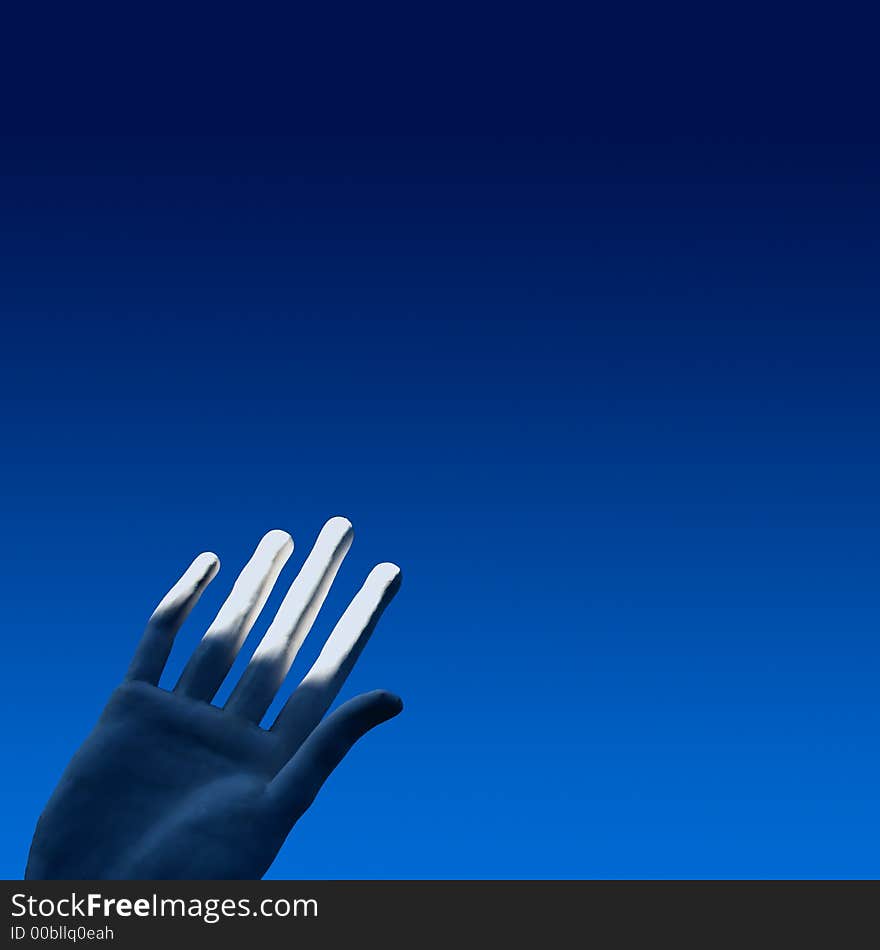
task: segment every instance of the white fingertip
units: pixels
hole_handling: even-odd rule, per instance
[[[316,546],[321,540],[323,536],[341,538],[347,535],[353,535],[353,527],[350,521],[346,518],[342,516],[334,516],[328,520],[322,528],[316,541]]]
[[[321,531],[314,546],[286,595],[269,629],[257,649],[253,657],[268,660],[286,654],[292,649],[298,649],[308,632],[344,557],[351,545],[353,538],[352,524],[339,516],[327,522]]]
[[[172,647],[174,638],[204,590],[219,570],[219,558],[213,553],[207,552],[199,555],[163,599],[151,615],[126,675],[127,679],[138,680],[157,685]]]
[[[280,573],[294,548],[293,540],[287,532],[273,529],[262,538],[252,557],[236,580],[232,590],[205,635],[207,639],[228,635],[230,630],[244,630],[244,636],[250,630],[257,616],[262,609]]]
[[[182,611],[187,611],[193,604],[193,600],[216,575],[219,570],[220,562],[216,554],[209,552],[204,552],[196,557],[189,567],[161,601],[153,613],[150,621],[174,622],[174,618]]]
[[[391,589],[399,580],[401,573],[396,564],[382,563],[373,568],[362,587],[343,614],[311,669],[303,681],[304,685],[318,685],[331,684],[338,679],[340,685],[365,645],[386,602]]]

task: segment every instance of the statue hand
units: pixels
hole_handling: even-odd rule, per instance
[[[328,776],[363,734],[401,711],[401,699],[382,690],[360,695],[324,717],[400,583],[400,569],[387,562],[374,568],[328,638],[321,653],[268,730],[260,725],[316,616],[353,538],[349,521],[334,517],[326,524],[224,708],[211,704],[294,547],[286,531],[270,531],[263,539],[185,667],[173,692],[157,686],[176,634],[220,566],[215,554],[200,554],[158,606],[149,621],[125,679],[112,694],[97,724],[69,763],[37,824],[26,870],[26,878],[97,879],[257,879],[267,871],[295,822],[307,809]]]

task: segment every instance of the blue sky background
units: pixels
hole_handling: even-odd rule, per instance
[[[343,693],[387,686],[405,698],[405,714],[367,737],[336,772],[273,866],[271,877],[876,877],[880,872],[880,616],[878,147],[856,92],[864,89],[856,48],[831,88],[801,43],[789,49],[815,70],[772,69],[765,29],[737,74],[721,50],[699,47],[690,71],[664,46],[665,71],[629,47],[638,69],[542,47],[541,64],[504,43],[483,87],[461,72],[394,82],[393,119],[363,112],[357,61],[348,60],[347,111],[336,107],[338,73],[307,95],[271,54],[230,58],[212,97],[194,118],[188,103],[207,80],[195,67],[188,86],[162,70],[103,87],[99,118],[74,111],[64,68],[27,80],[31,109],[14,100],[0,156],[0,294],[3,418],[0,469],[4,654],[2,690],[5,774],[0,830],[0,873],[20,876],[36,815],[124,669],[151,608],[198,551],[216,550],[224,566],[180,635],[168,672],[176,675],[263,531],[280,526],[294,534],[298,565],[326,517],[343,513],[355,523],[356,541],[296,669],[301,672],[371,565],[386,558],[402,565],[405,581]],[[222,98],[248,63],[270,94]],[[101,71],[83,54],[74,87],[88,92]],[[388,64],[366,74],[373,90],[396,76]],[[280,583],[242,661],[284,589]],[[699,69],[718,62],[716,82]]]

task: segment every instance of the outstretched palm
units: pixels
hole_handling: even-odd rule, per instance
[[[360,695],[323,718],[400,582],[400,569],[389,563],[375,567],[331,634],[312,668],[291,696],[270,729],[259,726],[323,602],[353,537],[350,523],[335,517],[325,527],[224,708],[210,705],[294,547],[289,534],[274,530],[264,537],[170,693],[157,685],[177,631],[220,566],[215,554],[201,554],[154,611],[123,683],[114,692],[94,729],[69,764],[37,824],[26,872],[28,878],[98,879],[259,878],[266,872],[294,823],[309,806],[326,778],[362,734],[401,711],[401,700],[384,690]]]

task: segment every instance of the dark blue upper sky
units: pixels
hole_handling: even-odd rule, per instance
[[[177,672],[261,534],[277,526],[293,532],[300,562],[324,519],[339,513],[353,520],[357,539],[297,669],[301,670],[373,562],[398,561],[405,581],[344,692],[387,686],[404,696],[405,714],[366,738],[332,778],[274,865],[273,877],[529,877],[878,876],[880,606],[878,156],[857,46],[827,82],[827,48],[791,38],[771,71],[772,24],[722,48],[694,40],[727,27],[690,21],[684,60],[670,44],[634,39],[624,56],[571,56],[572,35],[558,49],[497,30],[482,85],[471,77],[478,30],[435,72],[411,48],[361,74],[356,57],[312,75],[312,95],[271,51],[235,58],[233,39],[204,43],[212,64],[182,83],[155,63],[119,84],[82,54],[78,70],[18,71],[29,98],[14,100],[0,158],[0,302],[4,415],[0,480],[4,622],[3,722],[9,763],[0,826],[2,873],[20,876],[36,814],[124,668],[150,609],[196,552],[215,549],[224,566],[182,633],[168,673]],[[355,106],[388,79],[386,122]],[[200,111],[189,103],[217,75]]]

